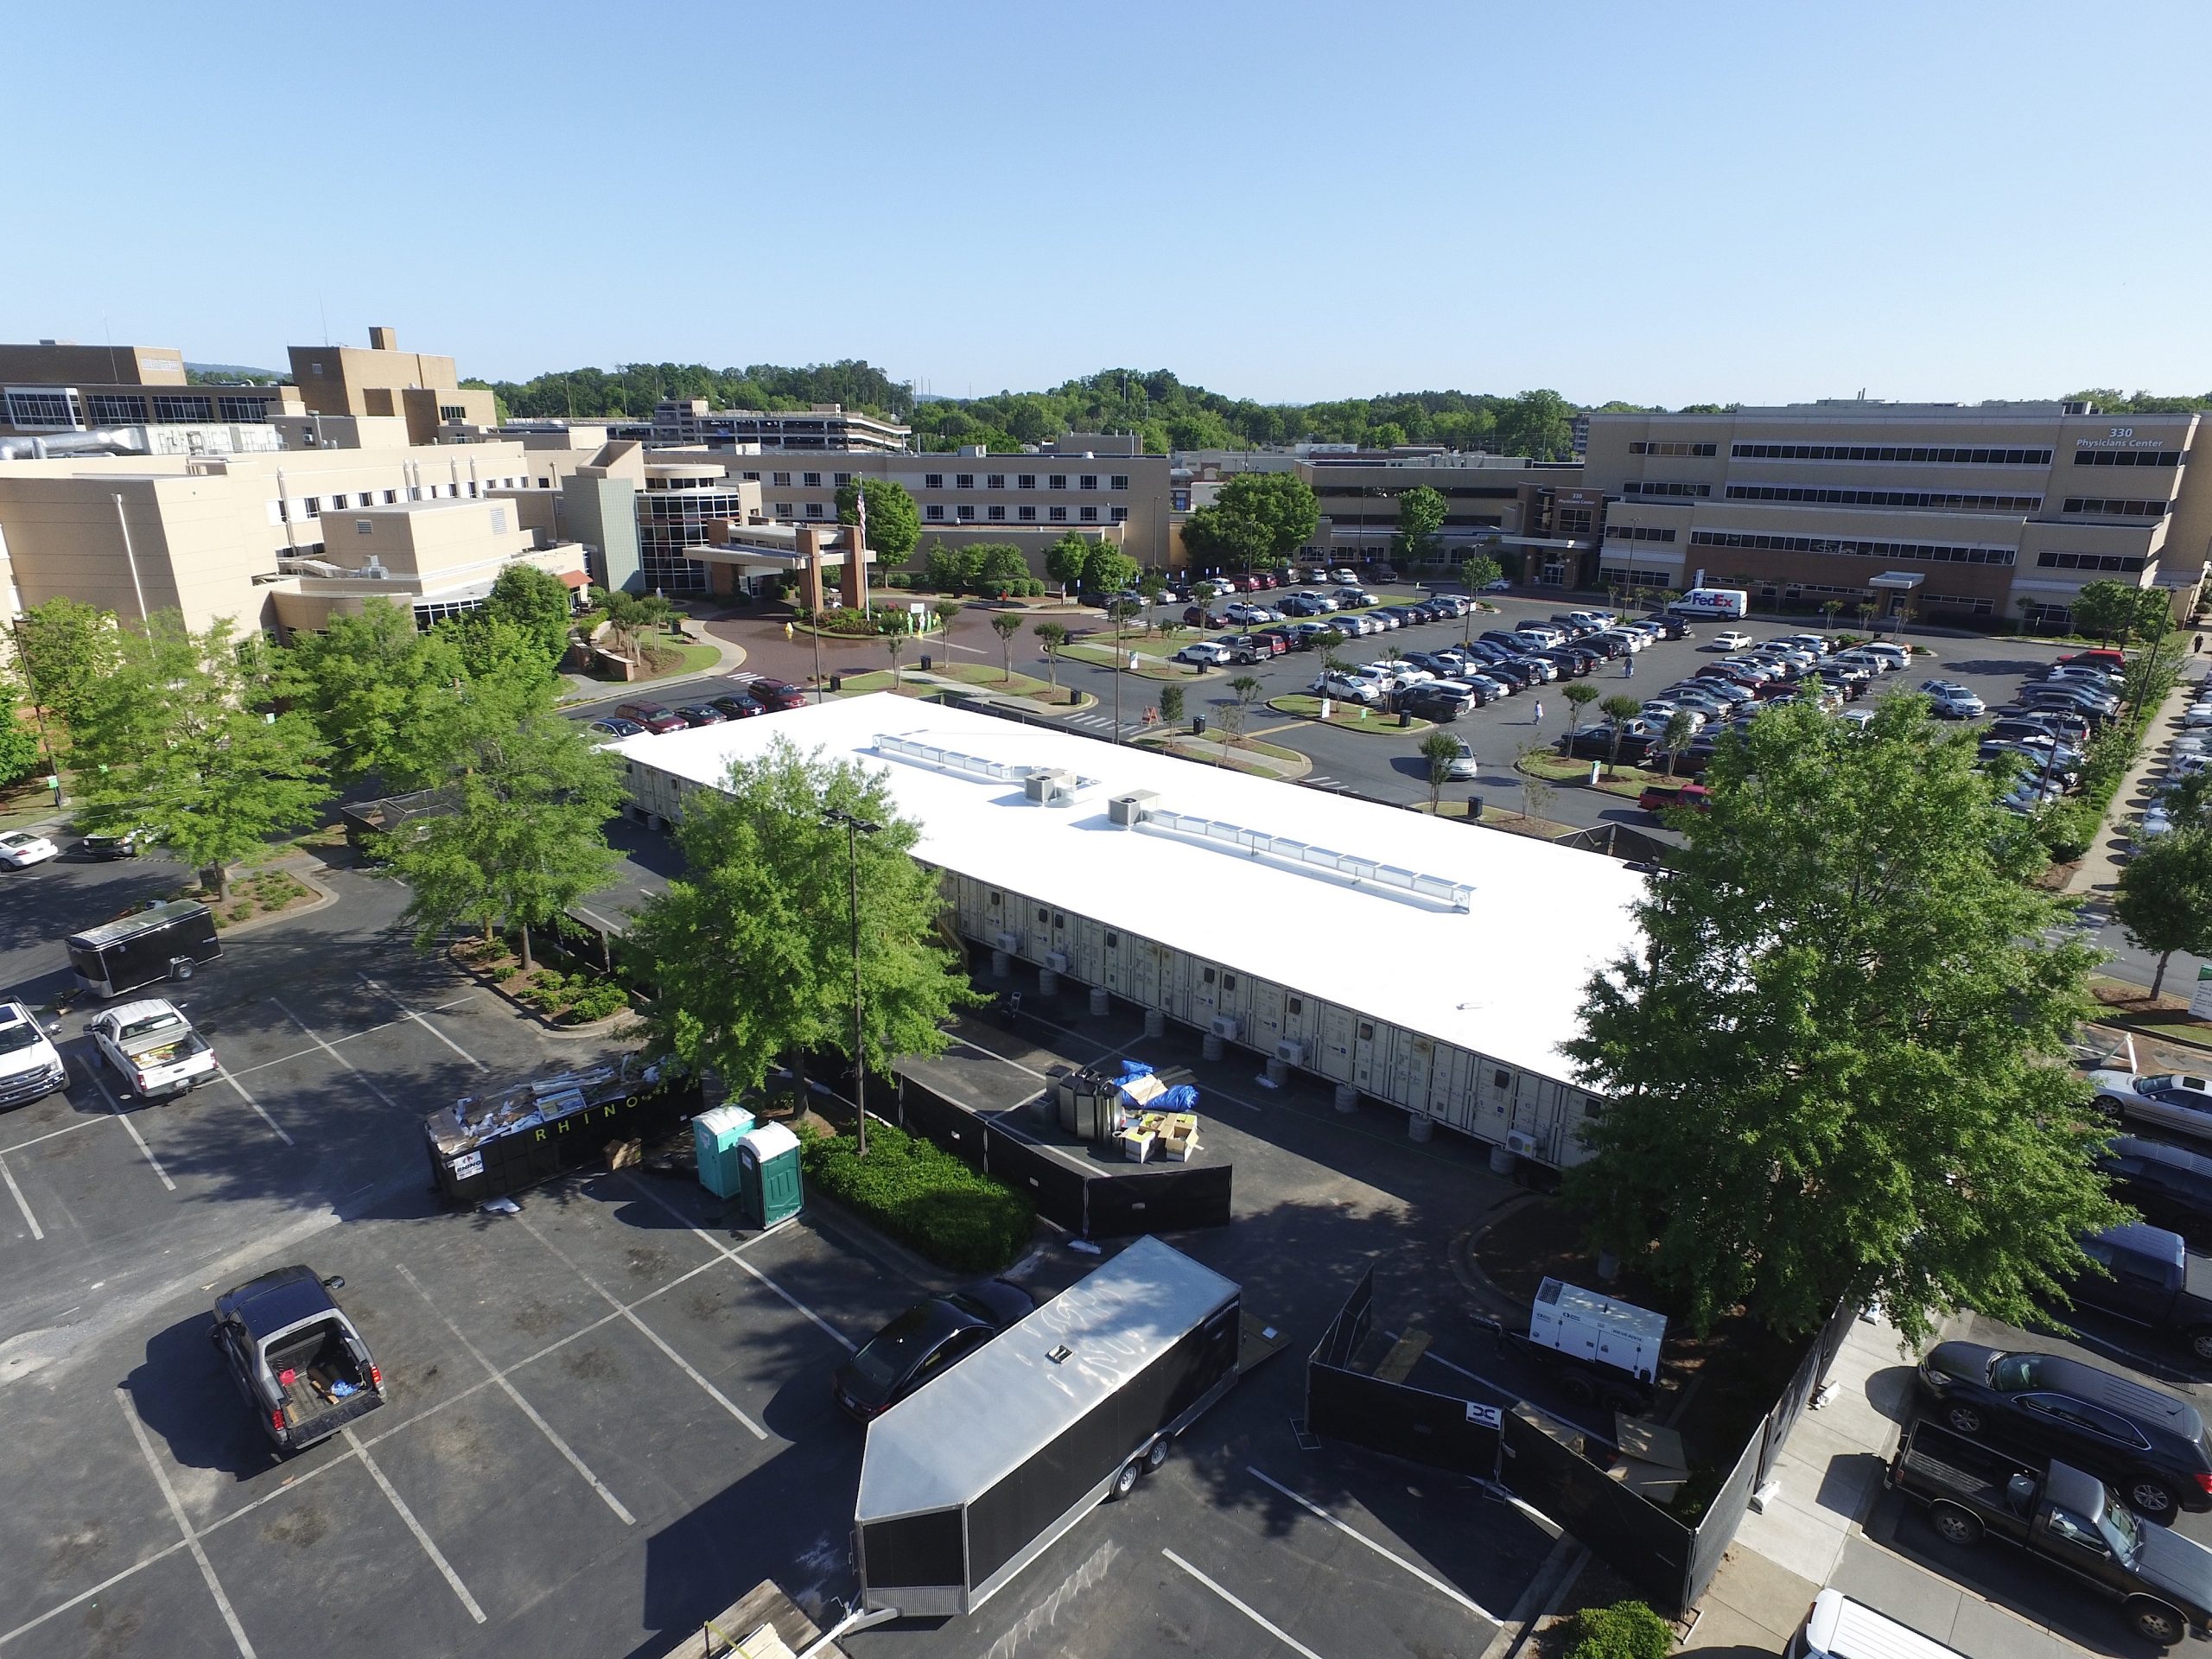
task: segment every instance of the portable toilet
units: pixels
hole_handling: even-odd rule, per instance
[[[759,1228],[772,1225],[796,1214],[803,1205],[799,1141],[790,1128],[780,1123],[770,1122],[753,1128],[738,1141],[737,1154],[741,1187],[741,1213],[746,1222]]]
[[[734,1104],[725,1104],[700,1114],[693,1120],[698,1175],[704,1187],[725,1201],[738,1196],[740,1189],[738,1145],[754,1125],[753,1114]]]

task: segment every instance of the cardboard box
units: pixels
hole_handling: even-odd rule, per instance
[[[639,1165],[642,1161],[642,1140],[636,1138],[609,1141],[607,1149],[607,1169],[613,1171]]]

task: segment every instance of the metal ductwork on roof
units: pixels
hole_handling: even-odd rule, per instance
[[[126,427],[109,429],[96,429],[42,435],[26,435],[0,438],[0,460],[41,459],[87,454],[144,454],[149,453],[143,429]]]

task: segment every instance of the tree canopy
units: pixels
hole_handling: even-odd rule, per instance
[[[323,632],[299,632],[284,654],[281,685],[287,698],[309,715],[330,747],[332,773],[344,782],[374,775],[396,793],[428,787],[441,772],[443,733],[467,671],[461,650],[447,632],[419,632],[410,611],[387,600],[372,598],[359,616],[334,614]]]
[[[2113,912],[2138,947],[2159,955],[2151,994],[2158,995],[2171,956],[2177,950],[2198,955],[2212,954],[2212,831],[2194,820],[2202,807],[2193,799],[2178,804],[2190,816],[2169,834],[2136,843],[2120,874]]]
[[[515,561],[501,570],[481,609],[483,614],[513,625],[537,642],[550,663],[557,663],[568,649],[575,607],[569,589],[556,575],[524,563]]]
[[[758,1086],[780,1057],[829,1049],[851,1058],[854,1035],[848,830],[823,817],[833,808],[878,826],[856,838],[861,984],[868,1066],[880,1071],[901,1055],[938,1052],[945,1045],[940,1025],[959,1006],[976,1000],[941,923],[944,898],[938,875],[910,856],[919,826],[897,816],[883,772],[802,752],[780,737],[757,758],[734,761],[721,789],[690,795],[677,834],[686,870],[639,912],[629,937],[654,965],[656,1035],[689,1064],[715,1067],[734,1092]]]
[[[1230,569],[1281,563],[1311,540],[1319,524],[1319,499],[1304,480],[1290,471],[1238,474],[1223,486],[1215,502],[1188,515],[1184,524],[1185,543],[1193,560]]]
[[[1584,1132],[1596,1155],[1568,1173],[1567,1192],[1592,1217],[1595,1236],[1674,1290],[1700,1329],[1739,1304],[1783,1333],[1816,1327],[1840,1296],[1878,1296],[1902,1332],[1916,1338],[1942,1311],[1969,1305],[1996,1319],[2026,1323],[2084,1262],[2077,1238],[2124,1219],[2089,1161],[2099,1139],[2064,1046],[2088,1007],[2083,985],[2094,951],[2061,928],[2062,905],[2028,884],[2045,862],[2033,827],[1992,804],[1997,784],[1976,770],[1974,738],[1939,734],[1919,699],[1891,698],[1858,733],[1805,706],[1764,711],[1745,734],[1726,736],[1707,774],[1711,810],[1682,824],[1688,842],[1637,908],[1643,944],[1592,978],[1581,1008],[1582,1034],[1565,1046],[1584,1084],[1610,1100]]]
[[[73,726],[89,690],[114,669],[122,652],[114,613],[59,595],[20,613],[12,627],[26,691],[32,703]]]
[[[906,487],[892,479],[854,478],[836,488],[836,499],[840,523],[850,524],[857,523],[860,502],[865,499],[868,521],[868,546],[877,554],[881,566],[904,564],[918,544],[922,524],[920,510]]]
[[[1441,493],[1431,487],[1421,486],[1403,492],[1398,498],[1399,522],[1393,548],[1398,557],[1417,561],[1430,556],[1446,515],[1447,501]]]

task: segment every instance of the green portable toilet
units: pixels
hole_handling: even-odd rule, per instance
[[[803,1205],[799,1141],[790,1128],[780,1123],[770,1122],[751,1129],[739,1141],[737,1153],[741,1188],[741,1211],[745,1224],[756,1227],[771,1226],[796,1214]]]
[[[740,1188],[738,1144],[754,1126],[753,1114],[734,1104],[726,1104],[701,1114],[694,1119],[695,1141],[699,1179],[708,1190],[724,1200],[738,1197]]]

